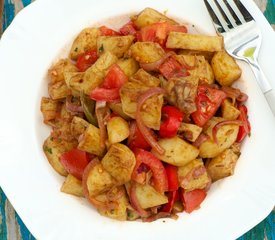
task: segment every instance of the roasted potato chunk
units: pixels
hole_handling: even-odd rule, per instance
[[[86,151],[90,153],[94,154],[98,156],[103,156],[104,152],[105,152],[105,148],[101,146],[100,141],[100,130],[96,127],[91,124],[89,124],[89,125],[84,132],[79,142],[78,147],[81,150]]]
[[[160,79],[156,77],[153,76],[141,68],[132,76],[131,81],[136,81],[145,85],[149,87],[156,87],[160,85]]]
[[[184,49],[180,49],[178,53],[180,55],[187,55],[200,56],[204,56],[205,59],[209,62],[211,61],[214,54],[214,52],[202,51],[192,50]]]
[[[225,120],[225,119],[217,117],[213,117],[213,118],[209,120],[208,125],[204,131],[210,138],[201,144],[199,150],[200,150],[199,155],[200,157],[205,158],[212,158],[217,156],[226,149],[230,147],[236,140],[238,133],[239,129],[239,125],[230,124],[220,127],[216,135],[218,143],[218,144],[214,142],[213,137],[213,127],[218,123]]]
[[[98,28],[85,28],[80,32],[74,41],[71,48],[70,53],[70,58],[74,60],[75,60],[82,54],[90,50],[95,50],[97,45],[96,44],[97,38],[100,34],[100,32]]]
[[[120,67],[127,77],[130,77],[136,73],[139,69],[139,64],[132,58],[122,58],[120,59],[119,59],[117,63],[119,67]]]
[[[211,181],[207,173],[202,160],[200,159],[196,159],[183,166],[178,168],[178,177],[180,185],[185,191],[191,191],[195,189],[204,189],[210,182]]]
[[[183,136],[186,140],[193,142],[195,142],[195,141],[198,137],[202,131],[202,128],[194,124],[190,124],[182,122],[178,130],[179,134]]]
[[[72,119],[71,126],[71,131],[73,135],[74,135],[76,139],[78,139],[80,135],[84,133],[87,128],[89,127],[89,123],[82,118],[76,116]]]
[[[192,50],[203,51],[213,52],[220,51],[223,49],[223,38],[219,36],[210,36],[193,34],[178,32],[170,32],[166,43],[166,47],[169,48],[176,48]]]
[[[151,8],[146,8],[136,16],[133,17],[133,19],[135,26],[137,26],[139,29],[152,24],[155,23],[168,21],[167,22],[174,24],[178,24],[175,21],[169,18],[163,14]]]
[[[119,58],[121,58],[124,54],[130,47],[134,39],[134,36],[130,35],[126,36],[101,36],[97,38],[97,49],[98,55],[101,55],[106,52],[110,52]]]
[[[85,170],[83,174],[83,188],[86,192],[85,196],[94,197],[111,189],[116,183],[115,179],[106,171],[98,159],[93,159],[85,169]]]
[[[119,117],[113,117],[107,122],[107,126],[108,138],[110,144],[117,143],[118,143],[128,138],[129,134],[129,126],[127,122],[123,118]]]
[[[158,143],[165,151],[166,152],[162,155],[159,154],[153,150],[152,151],[153,154],[163,161],[176,166],[183,166],[193,160],[198,156],[199,152],[199,150],[195,147],[182,139],[176,136],[172,138],[159,139]]]
[[[214,74],[216,80],[223,86],[228,86],[232,85],[233,82],[240,78],[241,74],[241,70],[234,59],[224,51],[219,51],[221,52],[216,52],[212,59],[211,64]]]
[[[57,101],[50,99],[51,98],[42,97],[41,102],[40,109],[43,115],[45,125],[46,124],[52,125],[53,123],[56,119],[59,111],[60,111],[61,107],[61,103]]]
[[[63,141],[65,140],[55,138],[51,136],[49,136],[45,141],[43,145],[43,150],[48,160],[51,165],[59,174],[63,176],[67,176],[68,173],[67,172],[61,163],[59,157],[60,159],[61,154],[72,149],[73,148],[77,146],[77,142],[75,141]]]
[[[137,184],[136,189],[136,196],[139,203],[142,208],[144,209],[160,205],[164,204],[168,202],[168,199],[165,195],[158,192],[151,186],[146,184],[146,185]]]
[[[116,144],[112,144],[105,156],[103,158],[101,162],[104,168],[116,179],[119,184],[123,184],[129,181],[130,181],[132,172],[134,168],[136,161],[135,157],[133,153],[126,145],[118,143],[114,143]]]
[[[221,106],[222,116],[224,119],[231,120],[235,120],[239,117],[240,113],[240,111],[235,107],[234,106],[230,101],[231,100],[225,99],[222,104]]]
[[[122,103],[120,102],[118,103],[108,103],[108,105],[113,112],[114,112],[124,119],[128,121],[128,120],[132,119],[127,115],[125,114],[122,108]]]
[[[158,43],[150,42],[137,42],[131,46],[130,49],[130,54],[137,62],[142,63],[150,63],[155,62],[161,59],[165,54],[164,50],[162,49]]]
[[[69,173],[65,180],[61,188],[61,192],[63,192],[69,194],[74,195],[78,197],[84,197],[82,185],[82,182],[78,179],[72,175],[70,174]]]
[[[65,81],[60,81],[53,84],[51,82],[48,86],[48,90],[49,94],[52,99],[57,100],[65,98],[69,95],[71,95],[71,91],[66,84]]]

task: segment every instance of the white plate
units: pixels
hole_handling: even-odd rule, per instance
[[[1,110],[0,127],[0,147],[1,151],[0,170],[0,178],[1,186],[14,207],[35,237],[39,239],[133,239],[166,239],[180,236],[184,239],[233,239],[240,236],[265,218],[274,206],[275,194],[275,173],[274,149],[275,121],[260,91],[250,70],[244,63],[240,63],[243,70],[242,80],[239,85],[249,96],[248,106],[252,128],[252,137],[246,140],[234,176],[220,181],[213,185],[200,210],[194,212],[190,215],[183,213],[178,220],[160,220],[152,223],[130,222],[119,222],[100,216],[85,200],[64,194],[59,191],[63,178],[54,172],[42,152],[42,143],[50,130],[43,125],[39,108],[41,95],[46,95],[46,72],[51,63],[59,57],[66,55],[72,40],[81,29],[92,24],[103,22],[106,18],[139,11],[149,6],[161,11],[168,10],[168,15],[179,18],[194,24],[207,33],[214,34],[214,30],[207,12],[202,1],[178,0],[166,1],[140,0],[136,1],[122,0],[118,1],[104,0],[97,1],[93,0],[38,0],[20,12],[3,36],[0,47]],[[263,31],[263,44],[259,59],[263,69],[275,88],[274,75],[275,36],[265,19],[252,1],[245,1],[246,5],[254,16]]]

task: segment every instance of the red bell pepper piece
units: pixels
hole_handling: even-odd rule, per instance
[[[164,205],[163,206],[160,211],[161,212],[169,212],[169,214],[172,210],[175,203],[179,198],[179,194],[178,191],[170,191],[168,194],[168,203],[167,203]]]
[[[180,110],[175,107],[171,106],[164,106],[162,109],[162,114],[164,118],[164,120],[160,126],[159,135],[162,138],[170,138],[176,136],[178,129],[183,119],[183,114]]]
[[[132,35],[136,36],[137,31],[136,29],[133,21],[129,21],[129,22],[122,26],[119,31],[122,35],[126,36],[127,35]]]
[[[136,163],[136,165],[133,171],[132,175],[132,179],[138,182],[139,182],[139,169],[141,164],[144,164],[150,168],[152,172],[153,176],[153,185],[156,190],[161,193],[164,193],[168,188],[168,184],[167,175],[164,167],[161,161],[155,156],[151,153],[142,149],[135,149]]]
[[[179,186],[178,176],[177,171],[177,167],[169,164],[165,164],[165,168],[167,176],[168,182],[168,191],[174,191],[178,190]]]
[[[239,130],[236,142],[240,143],[241,142],[243,141],[246,136],[250,134],[251,128],[250,122],[249,122],[247,114],[247,107],[245,105],[241,105],[240,107],[239,105],[240,114],[238,119],[242,121],[243,123],[243,125],[239,127]]]

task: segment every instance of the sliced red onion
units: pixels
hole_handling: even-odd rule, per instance
[[[207,135],[203,133],[201,133],[192,145],[198,148],[199,148],[201,144],[208,140],[210,137]]]
[[[161,94],[165,93],[163,89],[158,87],[155,87],[148,90],[141,95],[140,96],[138,99],[136,115],[136,122],[139,129],[147,143],[158,153],[161,155],[163,155],[165,151],[158,143],[150,131],[144,124],[142,119],[141,114],[142,107],[146,100],[155,95]]]
[[[79,106],[78,104],[72,102],[73,98],[73,96],[71,95],[69,96],[67,96],[66,99],[65,105],[67,110],[73,113],[83,113],[84,111],[82,105],[81,107],[81,102]]]
[[[239,89],[231,87],[226,86],[222,86],[221,89],[222,90],[227,94],[227,97],[231,98],[233,101],[234,104],[235,100],[239,101],[240,102],[245,102],[248,98],[248,96],[244,93],[239,90]]]

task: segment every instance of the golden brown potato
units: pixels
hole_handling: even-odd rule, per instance
[[[170,138],[160,139],[158,142],[161,147],[165,150],[165,154],[161,155],[157,153],[153,150],[152,151],[153,154],[163,161],[176,166],[183,166],[193,160],[198,156],[199,152],[199,150],[195,147],[182,139],[176,136],[172,138]]]
[[[130,181],[132,172],[136,163],[136,160],[134,154],[126,145],[118,143],[114,143],[116,144],[112,144],[105,156],[103,158],[101,162],[104,168],[116,179],[119,184],[123,184],[129,181]]]
[[[195,159],[190,162],[186,165],[178,168],[178,177],[180,185],[185,191],[191,191],[195,189],[204,189],[210,182],[211,181],[207,173],[202,160],[200,159]]]
[[[101,215],[118,220],[122,221],[126,221],[127,217],[127,207],[129,204],[128,199],[126,195],[125,190],[123,186],[121,186],[111,189],[111,193],[109,192],[108,194],[112,194],[115,196],[116,194],[120,194],[122,193],[117,193],[122,191],[123,193],[120,198],[118,198],[116,202],[117,202],[118,206],[116,208],[109,210],[98,209],[98,211]],[[106,196],[106,194],[102,195],[100,195],[96,197],[96,199],[102,202],[107,202],[108,200]]]
[[[117,63],[119,67],[120,67],[127,77],[131,77],[133,75],[137,72],[139,68],[139,64],[132,58],[123,58],[119,59]]]
[[[43,115],[45,125],[46,124],[52,125],[54,121],[55,120],[56,120],[58,112],[59,112],[62,104],[57,101],[50,99],[51,98],[42,97],[41,102],[40,109]]]
[[[212,59],[211,63],[215,78],[222,86],[229,86],[235,81],[240,78],[241,74],[241,70],[234,59],[224,51],[220,51],[220,52],[215,53]]]
[[[93,159],[86,168],[83,174],[83,183],[84,192],[86,188],[90,197],[94,197],[107,191],[114,187],[116,183],[115,179],[105,170],[101,163],[98,159]]]
[[[124,53],[128,50],[132,43],[134,39],[134,36],[130,35],[126,35],[128,36],[99,36],[97,39],[97,51],[98,55],[101,55],[106,52],[110,52],[119,58],[123,57]]]
[[[65,140],[55,138],[50,135],[45,141],[43,145],[43,150],[48,160],[51,165],[59,174],[63,176],[67,176],[68,173],[67,172],[61,163],[59,157],[60,159],[61,154],[72,149],[73,148],[77,146],[77,142],[75,141],[63,141]]]
[[[165,195],[158,192],[151,186],[146,184],[146,185],[137,184],[136,191],[136,196],[139,203],[142,208],[144,209],[160,205],[164,204],[168,202],[168,198]]]
[[[61,188],[61,192],[74,195],[78,197],[84,197],[82,185],[82,182],[78,179],[72,175],[70,174],[69,173],[65,180]]]
[[[178,130],[179,134],[184,136],[185,139],[192,142],[196,142],[195,141],[198,137],[202,131],[202,128],[194,124],[190,124],[182,122]]]
[[[96,50],[96,44],[97,38],[100,34],[100,32],[98,28],[85,28],[80,32],[74,41],[71,48],[70,53],[70,58],[74,60],[76,60],[79,56],[87,51],[92,50]]]
[[[209,161],[208,162],[206,166],[209,174],[213,182],[226,177],[234,174],[234,172],[235,166],[239,157],[239,154],[233,153],[235,152],[231,149],[227,149],[224,151],[219,155],[213,158]]]
[[[114,112],[124,119],[128,121],[128,120],[132,120],[131,119],[128,115],[127,116],[124,112],[122,108],[122,103],[120,102],[118,103],[108,103],[108,105],[113,112]]]
[[[116,116],[118,117],[113,117],[107,122],[107,126],[108,138],[110,144],[117,143],[118,143],[128,138],[129,134],[129,126],[127,120],[126,122],[123,118]]]
[[[165,54],[164,50],[162,49],[158,43],[150,42],[137,42],[131,46],[130,49],[130,54],[137,62],[142,63],[150,63],[155,62],[161,59]]]
[[[101,146],[100,141],[100,130],[96,127],[91,124],[89,124],[89,125],[86,129],[81,138],[79,141],[78,148],[81,150],[86,151],[90,153],[94,154],[98,156],[103,156],[104,152],[105,152],[105,148]]]
[[[98,59],[91,67],[87,69],[84,75],[81,73],[75,74],[75,73],[70,76],[66,76],[66,82],[69,82],[69,87],[77,91],[82,92],[82,90],[85,94],[89,95],[93,89],[99,86],[103,81],[107,71],[110,66],[117,62],[117,57],[111,53],[109,52],[105,52],[107,53],[102,54]]]
[[[73,135],[74,135],[76,139],[78,139],[80,135],[84,133],[87,128],[89,127],[89,123],[82,118],[80,117],[74,116],[71,123],[71,131]]]
[[[132,82],[136,81],[145,85],[149,87],[156,87],[160,85],[160,79],[156,77],[153,76],[141,68],[132,76],[131,80]]]
[[[170,32],[166,43],[166,47],[169,48],[176,48],[192,50],[203,51],[213,52],[220,51],[223,49],[223,38],[219,36],[210,36],[193,34],[178,32]]]
[[[71,91],[66,84],[65,81],[58,81],[60,82],[53,83],[55,84],[49,83],[48,87],[48,91],[51,98],[55,100],[57,100],[65,98],[70,95],[71,95]]]
[[[175,21],[169,18],[163,14],[151,8],[146,8],[136,16],[134,16],[132,20],[134,21],[135,27],[136,25],[139,29],[146,26],[150,25],[154,23],[167,21],[168,22],[173,24],[177,24]]]
[[[225,119],[217,117],[213,117],[213,118],[209,120],[207,128],[206,127],[205,132],[210,138],[203,143],[201,144],[199,149],[200,151],[199,156],[203,158],[211,158],[215,157],[228,148],[235,142],[238,134],[239,127],[238,125],[230,124],[220,127],[216,135],[217,137],[218,144],[215,143],[213,139],[212,128],[218,123],[222,121],[225,121]]]
[[[214,52],[202,51],[192,50],[184,49],[180,49],[178,52],[179,55],[189,55],[200,56],[204,56],[205,59],[209,62],[210,62],[214,54]]]
[[[231,100],[225,99],[222,104],[221,106],[222,116],[224,119],[231,120],[235,120],[239,117],[240,113],[240,111],[235,107],[234,106],[230,101]]]

